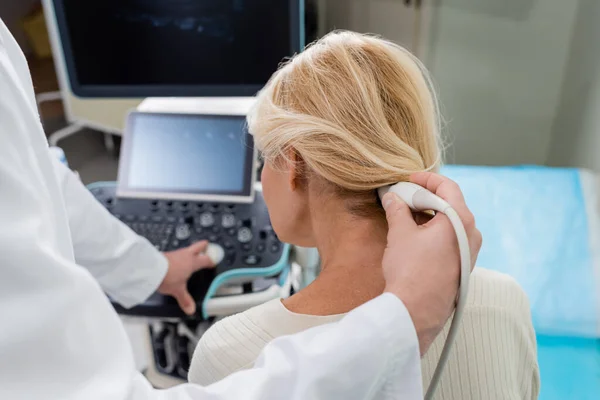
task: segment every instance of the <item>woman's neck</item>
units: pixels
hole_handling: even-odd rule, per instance
[[[331,214],[313,218],[312,225],[316,244],[321,260],[322,271],[336,271],[340,269],[379,268],[386,243],[387,226],[385,221],[365,218],[357,218],[344,211],[335,215]]]
[[[381,263],[386,244],[387,226],[385,219],[363,218],[353,216],[345,210],[330,203],[328,207],[321,207],[311,215],[312,229],[321,260],[321,272],[315,281],[295,295],[284,301],[285,306],[293,312],[316,315],[328,315],[345,313],[377,296],[383,292],[384,284]]]

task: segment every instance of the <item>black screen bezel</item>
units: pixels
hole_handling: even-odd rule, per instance
[[[183,84],[179,85],[86,85],[79,82],[66,20],[63,0],[52,0],[57,24],[58,33],[62,46],[68,81],[72,92],[75,96],[83,98],[129,98],[152,97],[216,97],[220,96],[235,97],[242,97],[253,96],[267,83],[259,84],[233,85],[212,85],[208,84],[196,85]],[[304,0],[289,0],[290,6],[290,57],[301,51],[304,46]]]

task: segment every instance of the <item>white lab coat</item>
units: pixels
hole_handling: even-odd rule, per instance
[[[131,306],[145,300],[158,286],[167,268],[167,261],[146,241],[138,237],[101,207],[70,172],[50,156],[36,106],[32,84],[25,58],[0,19],[0,399],[120,400],[155,399],[183,400],[284,399],[422,399],[419,351],[413,324],[402,302],[391,294],[383,295],[353,312],[340,323],[321,327],[293,336],[278,339],[266,348],[254,369],[237,373],[207,388],[188,384],[164,391],[155,391],[134,366],[132,350],[120,321],[102,290],[125,306]]]

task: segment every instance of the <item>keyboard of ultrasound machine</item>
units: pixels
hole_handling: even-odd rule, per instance
[[[116,198],[116,186],[92,187],[91,192],[112,214],[121,220],[137,233],[145,237],[160,251],[169,251],[185,247],[197,241],[205,240],[222,245],[226,255],[216,269],[217,275],[231,269],[246,268],[263,268],[270,267],[278,263],[283,254],[284,247],[277,237],[271,226],[265,203],[260,192],[256,192],[255,201],[251,204],[207,203],[203,202]],[[155,293],[142,307],[128,310],[118,308],[121,313],[163,316],[170,313],[163,307],[165,300]],[[194,275],[188,285],[192,294],[197,300],[202,298],[215,275],[215,271],[205,270]],[[158,307],[162,307],[161,311],[157,312]]]

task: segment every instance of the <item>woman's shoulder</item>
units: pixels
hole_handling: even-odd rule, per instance
[[[471,275],[467,307],[472,308],[483,308],[492,309],[523,313],[528,317],[530,308],[528,298],[524,291],[514,278],[506,274],[482,268],[476,267],[473,271]]]
[[[225,318],[217,322],[202,335],[191,360],[188,378],[190,382],[205,385],[215,382],[236,371],[251,367],[264,347],[272,340],[277,337],[297,333],[312,327],[339,320],[344,316],[315,316],[293,313],[286,309],[279,299],[275,299],[246,311]]]
[[[268,315],[277,311],[276,304],[277,299],[252,308],[246,311],[222,319],[213,324],[202,336],[197,345],[192,358],[188,375],[189,382],[204,385],[208,385],[222,379],[232,373],[250,366],[258,356],[265,345],[274,338],[269,332],[269,327],[261,321],[261,316]]]
[[[536,398],[539,388],[539,375],[536,358],[536,343],[527,296],[518,283],[508,275],[476,267],[471,275],[468,299],[455,342],[449,357],[446,371],[442,376],[440,391],[443,399],[458,398],[467,399],[484,398],[495,399],[499,398],[526,399]],[[438,361],[448,333],[450,320],[444,330],[436,339],[422,360],[424,385],[428,386]]]

